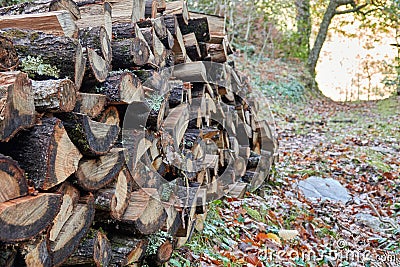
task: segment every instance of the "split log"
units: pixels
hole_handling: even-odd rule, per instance
[[[164,129],[173,137],[174,141],[175,150],[177,151],[179,150],[179,146],[183,139],[186,130],[188,125],[189,117],[189,113],[188,104],[182,104],[171,110],[164,122]]]
[[[209,43],[220,44],[224,41],[226,35],[225,26],[225,21],[224,17],[214,15],[210,15],[196,12],[189,12],[191,18],[193,19],[206,17],[208,22],[210,35],[210,39]]]
[[[124,164],[125,159],[124,154],[124,149],[120,148],[113,148],[105,155],[95,159],[82,159],[79,163],[78,169],[75,174],[77,180],[80,187],[87,191],[95,191],[100,189],[112,182],[120,172]]]
[[[7,148],[7,153],[20,163],[28,175],[28,179],[34,186],[37,189],[47,190],[61,183],[77,170],[78,164],[81,154],[70,140],[60,120],[53,117],[54,118],[44,118],[41,124],[35,126],[28,131],[24,132],[12,139],[9,143],[3,144],[5,150]]]
[[[156,189],[146,188],[131,193],[130,200],[127,208],[120,220],[114,220],[106,219],[106,216],[98,219],[104,221],[103,224],[107,223],[103,226],[107,229],[117,229],[121,232],[139,235],[147,235],[152,234],[161,229],[165,222],[166,218],[166,213],[158,198],[158,194]]]
[[[110,106],[102,112],[97,118],[96,116],[96,121],[107,124],[112,125],[118,125],[116,126],[121,125],[119,112],[116,106]]]
[[[32,87],[34,95],[34,99],[35,107],[38,112],[69,112],[73,110],[75,106],[76,102],[76,96],[77,92],[76,88],[74,84],[71,80],[67,79],[62,79],[60,80],[32,81]]]
[[[200,48],[199,47],[196,37],[194,33],[188,33],[190,34],[183,35],[183,38],[187,54],[190,58],[191,60],[196,61],[200,60],[201,56]]]
[[[156,17],[158,4],[157,0],[146,0],[145,7],[145,18],[154,18]]]
[[[111,65],[101,56],[93,49],[91,48],[87,48],[84,51],[86,55],[87,59],[86,70],[84,77],[83,82],[86,86],[95,85],[99,83],[101,83],[105,81],[108,75],[108,73],[111,69]]]
[[[91,27],[104,27],[108,36],[108,37],[111,42],[112,19],[112,8],[111,4],[107,1],[94,1],[94,2],[86,4],[80,7],[81,18],[75,22],[80,30],[81,29]],[[78,6],[82,4],[77,1]]]
[[[110,38],[104,26],[95,27],[79,28],[79,39],[81,43],[82,47],[89,48],[93,49],[98,55],[102,55],[102,58],[106,61],[107,65],[111,66],[112,56],[112,50]]]
[[[176,36],[177,32],[177,28],[179,27],[177,19],[175,15],[171,15],[165,15],[163,16],[165,25],[167,29],[171,34],[174,38]]]
[[[57,194],[39,194],[36,196],[27,196],[1,203],[0,204],[0,240],[6,242],[11,242],[27,240],[37,235],[49,226],[59,210],[60,206],[61,195]]]
[[[115,40],[121,40],[134,38],[138,37],[136,35],[136,27],[134,23],[130,22],[125,22],[121,23],[113,23],[112,26],[112,39]]]
[[[79,113],[85,114],[91,118],[97,117],[102,111],[104,108],[106,104],[106,96],[102,94],[95,94],[78,92],[76,99],[76,103],[74,108],[73,111]]]
[[[155,63],[157,66],[164,67],[163,62],[165,61],[167,53],[165,47],[155,33],[154,29],[155,28],[152,27],[148,28],[144,28],[140,29],[140,30],[149,46],[154,56]]]
[[[27,182],[24,171],[20,167],[17,162],[9,157],[0,154],[0,188],[3,188],[0,192],[0,203],[23,196],[28,195],[28,189]]]
[[[11,40],[5,37],[1,36],[0,37],[0,71],[8,71],[15,70],[19,64],[20,62],[18,56],[18,55]]]
[[[192,97],[191,92],[191,87],[188,83],[184,83],[180,80],[172,80],[167,83],[169,83],[170,91],[168,98],[169,109],[174,108],[181,104],[188,103],[190,102]]]
[[[151,147],[152,143],[147,139],[145,137],[143,130],[129,129],[126,123],[124,121],[124,129],[122,130],[123,142],[123,147],[127,149],[127,163],[128,169],[133,173],[136,168],[136,166],[140,159],[147,150]]]
[[[23,265],[29,267],[52,267],[52,259],[48,247],[48,243],[47,236],[43,235],[35,238],[34,239],[20,245],[20,253],[21,257],[17,263],[17,267]]]
[[[160,13],[164,12],[166,9],[166,0],[157,0],[158,5],[157,8],[157,12]]]
[[[89,229],[92,224],[94,217],[94,200],[92,195],[86,195],[88,196],[81,197],[78,204],[74,208],[72,214],[65,223],[58,235],[54,241],[50,243],[51,254],[53,258],[53,266],[59,266],[64,263],[77,247],[82,239],[87,233]]]
[[[109,104],[131,104],[132,102],[139,101],[143,100],[144,94],[142,84],[137,76],[127,70],[122,72],[111,72],[104,83],[100,86],[99,93],[106,95]]]
[[[116,125],[111,125],[97,122],[92,120],[86,115],[78,113],[67,113],[63,114],[57,114],[58,117],[63,120],[64,127],[67,131],[68,135],[73,143],[78,147],[82,154],[89,156],[98,156],[106,154],[111,148],[114,143],[118,137],[119,131],[119,127]]]
[[[208,23],[208,21],[206,17],[190,19],[187,25],[184,21],[182,17],[178,16],[177,18],[182,34],[185,35],[190,33],[194,33],[198,42],[206,42],[210,41],[210,33]]]
[[[15,135],[19,130],[30,127],[34,122],[34,117],[35,113],[34,108],[34,103],[31,82],[26,74],[19,72],[5,72],[0,74],[0,141],[7,141]]]
[[[82,48],[80,44],[77,40],[68,37],[51,35],[40,32],[32,31],[26,31],[14,29],[9,29],[5,30],[0,30],[0,35],[5,36],[13,42],[14,46],[17,51],[20,58],[25,63],[28,73],[36,78],[34,79],[48,79],[49,77],[58,78],[66,78],[68,77],[73,80],[78,90],[80,88],[84,74],[86,61],[82,52]],[[42,64],[50,64],[49,68],[54,70],[50,72],[44,72],[38,71],[38,67],[31,61],[36,58],[40,58],[43,62]]]
[[[112,258],[109,266],[129,266],[136,263],[140,263],[144,257],[148,243],[148,239],[139,239],[134,237],[113,235],[111,238],[112,254]]]
[[[176,78],[185,82],[207,82],[207,72],[206,67],[205,67],[203,62],[192,62],[190,63],[178,65],[174,67],[172,76]]]
[[[111,184],[109,187],[100,189],[95,196],[95,205],[96,209],[104,211],[110,212],[111,217],[115,219],[120,219],[124,213],[128,205],[133,185],[133,179],[128,169],[124,167],[119,173],[116,179],[115,183]]]
[[[211,58],[211,61],[215,62],[222,63],[226,62],[228,57],[226,49],[224,45],[222,44],[207,44],[207,50]]]
[[[162,186],[162,182],[163,182],[161,177],[157,172],[157,171],[152,165],[151,159],[147,161],[149,162],[141,162],[146,160],[143,160],[136,163],[136,169],[132,170],[131,169],[131,174],[136,185],[140,188],[149,188],[158,189]]]
[[[84,239],[83,238],[78,247],[63,265],[66,266],[87,265],[100,267],[104,266],[108,266],[111,260],[112,254],[111,245],[109,241],[104,233],[98,230],[91,229]]]
[[[134,38],[130,39],[116,40],[112,42],[113,56],[113,62],[114,70],[123,69],[131,69],[138,66],[143,66],[149,62],[150,58],[150,54],[151,52],[146,41],[139,38]]]
[[[71,14],[74,19],[80,19],[80,11],[78,5],[72,0],[38,0],[40,1],[18,3],[20,4],[0,8],[0,16],[14,15],[18,15],[38,13],[43,13],[47,12],[56,11],[66,10]]]
[[[77,206],[80,196],[79,190],[74,187],[67,182],[64,182],[57,192],[62,195],[62,200],[59,212],[53,221],[53,224],[48,232],[48,240],[53,243],[57,238],[57,237],[61,232],[65,224],[72,215],[75,207]]]
[[[182,33],[181,32],[179,27],[177,27],[176,30],[176,34],[174,38],[175,39],[174,44],[172,48],[172,52],[173,51],[175,55],[174,62],[175,64],[179,64],[184,63],[188,61],[187,56],[186,48],[185,47]]]
[[[140,21],[141,19],[145,18],[146,0],[136,0],[138,1],[133,1],[133,5],[131,15],[131,21],[134,22]]]
[[[242,183],[238,182],[238,183],[233,184],[229,186],[229,196],[234,197],[232,198],[237,198],[241,199],[244,198],[245,194],[247,191],[248,184],[246,183]]]
[[[146,263],[150,266],[161,266],[165,263],[169,261],[172,255],[174,249],[172,244],[170,240],[166,240],[157,248],[156,253],[152,254],[146,256]]]
[[[179,17],[180,16],[184,23],[187,24],[190,18],[190,15],[188,9],[187,1],[173,1],[171,2],[167,2],[166,4],[166,8],[164,12],[164,14],[175,14]]]
[[[0,16],[0,29],[13,28],[28,30],[34,30],[43,32],[49,34],[68,37],[72,37],[76,38],[78,29],[71,14],[67,11],[53,11],[55,12],[50,12],[35,14],[16,15],[6,16]]]

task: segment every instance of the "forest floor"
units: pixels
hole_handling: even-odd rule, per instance
[[[400,97],[394,97],[387,100],[344,104],[326,100],[316,99],[294,104],[274,100],[271,105],[279,137],[279,159],[269,180],[256,193],[247,193],[244,199],[225,198],[212,203],[202,233],[195,234],[187,245],[176,252],[169,265],[176,266],[400,266]],[[307,199],[302,191],[298,183],[311,177],[332,178],[347,190],[348,198],[345,202],[332,199]],[[339,195],[339,189],[332,188],[331,196]]]

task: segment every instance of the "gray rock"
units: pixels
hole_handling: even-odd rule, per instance
[[[377,231],[383,231],[384,229],[389,227],[389,225],[381,222],[378,217],[372,215],[367,213],[358,213],[355,215],[356,221],[356,223],[363,226],[367,226]]]
[[[346,188],[341,185],[337,180],[330,178],[324,178],[313,176],[298,183],[298,186],[301,190],[305,196],[307,198],[311,200],[319,199],[324,200],[328,200],[337,202],[340,201],[346,203],[351,198]]]

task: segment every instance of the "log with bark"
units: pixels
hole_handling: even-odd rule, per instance
[[[0,74],[0,141],[7,141],[15,135],[19,130],[30,127],[34,122],[35,117],[34,104],[31,81],[25,73],[17,72],[4,72]]]
[[[0,203],[23,196],[28,195],[28,187],[27,182],[24,171],[20,167],[18,163],[11,158],[0,154],[0,188],[3,188],[0,192]]]
[[[110,212],[111,217],[115,219],[120,219],[124,213],[129,203],[130,195],[133,187],[134,189],[134,182],[129,170],[125,166],[119,173],[117,177],[115,182],[108,186],[97,191],[95,195],[95,205],[96,209],[103,211]]]
[[[1,36],[0,37],[0,71],[10,71],[15,70],[20,62],[18,56],[18,55],[11,40],[5,37]]]
[[[50,242],[50,248],[54,266],[59,266],[65,262],[68,258],[75,250],[79,244],[82,238],[86,235],[90,228],[94,219],[94,200],[93,195],[89,194],[90,195],[82,196],[80,197],[79,201],[73,209],[71,214],[62,227],[59,233],[54,240]]]
[[[37,1],[31,2],[26,2],[20,3],[16,5],[0,8],[0,16],[15,15],[31,14],[38,13],[43,13],[47,12],[54,11],[66,10],[72,15],[74,19],[78,19],[81,17],[79,8],[77,4],[72,0],[41,0]]]
[[[166,240],[156,249],[155,253],[151,253],[147,255],[145,260],[148,265],[151,266],[161,266],[165,263],[169,261],[172,255],[174,249],[173,245],[170,240]]]
[[[141,82],[137,76],[131,72],[127,71],[120,72],[111,72],[105,81],[98,90],[99,93],[106,95],[108,104],[130,104],[134,102],[143,100],[144,94]]]
[[[72,142],[78,147],[82,154],[89,156],[98,156],[106,154],[111,148],[118,137],[119,131],[119,126],[102,123],[91,120],[88,116],[80,113],[70,113],[56,114],[63,122],[65,128]]]
[[[30,240],[20,244],[19,251],[19,255],[22,255],[16,259],[15,265],[18,266],[37,267],[35,266],[42,267],[52,267],[52,259],[48,248],[48,244],[47,235],[40,235]]]
[[[49,226],[59,210],[60,206],[61,194],[42,193],[35,196],[26,196],[0,203],[0,240],[4,242],[11,242],[27,240],[35,236],[46,229]]]
[[[41,124],[35,126],[28,131],[22,133],[7,143],[3,144],[1,150],[7,153],[20,163],[23,168],[28,175],[28,179],[36,189],[47,190],[61,183],[77,170],[78,164],[81,154],[69,138],[67,133],[64,128],[63,124],[58,118],[44,118]]]
[[[113,235],[111,238],[112,254],[112,258],[109,266],[128,266],[140,263],[142,260],[144,258],[148,243],[148,239],[142,239],[124,235],[125,236]]]
[[[86,93],[78,92],[76,98],[76,103],[74,108],[73,111],[77,113],[81,113],[87,115],[91,118],[97,117],[103,110],[106,104],[106,96],[102,94],[98,94]]]
[[[76,98],[77,90],[74,83],[68,79],[57,80],[35,81],[32,82],[32,88],[34,95],[34,100],[36,111],[41,112],[69,112],[73,110],[75,106],[76,102]]]
[[[6,16],[0,16],[0,29],[14,28],[39,31],[55,35],[76,38],[78,33],[78,29],[71,14],[67,11],[54,11],[50,12],[35,14],[16,15]]]
[[[82,159],[79,163],[79,165],[75,175],[79,185],[81,187],[86,191],[95,191],[100,189],[104,187],[113,181],[117,176],[121,170],[125,161],[124,148],[112,148],[107,154],[94,159],[86,158]]]
[[[0,31],[0,36],[4,36],[10,39],[13,43],[18,55],[22,61],[22,69],[26,69],[35,79],[62,78],[69,78],[73,80],[78,91],[83,79],[86,61],[82,52],[82,48],[80,44],[77,40],[63,36],[58,36],[47,34],[37,31],[31,31],[16,29],[5,29]]]
[[[122,216],[120,220],[114,220],[105,216],[105,215],[98,219],[101,226],[110,231],[115,231],[117,228],[120,232],[138,235],[147,235],[152,234],[161,229],[165,222],[167,214],[165,210],[159,201],[157,190],[152,188],[145,188],[131,193],[129,203],[127,208]]]
[[[87,265],[100,267],[104,266],[108,266],[111,260],[112,254],[111,245],[105,233],[94,229],[90,229],[87,235],[81,241],[78,247],[63,265],[68,266],[72,266]]]

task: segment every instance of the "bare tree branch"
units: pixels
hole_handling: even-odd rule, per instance
[[[362,9],[366,7],[369,4],[362,4],[364,5],[360,5],[355,7],[354,8],[340,11],[336,11],[335,14],[336,15],[346,14],[351,13],[358,12]]]

